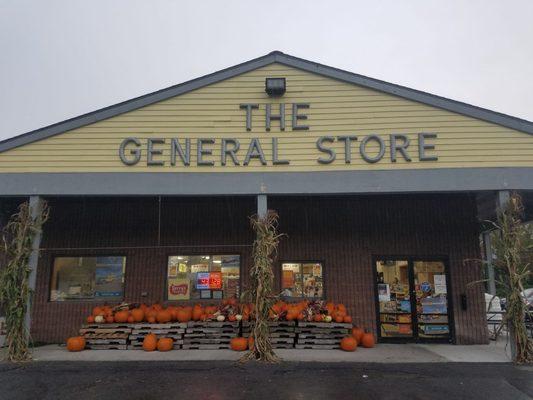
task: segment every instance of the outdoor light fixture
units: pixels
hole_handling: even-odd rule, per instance
[[[266,78],[265,85],[265,90],[267,94],[271,97],[274,97],[281,96],[285,93],[286,89],[286,79],[284,78]]]

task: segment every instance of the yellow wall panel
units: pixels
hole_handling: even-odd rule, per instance
[[[273,64],[221,82],[49,138],[0,153],[0,173],[21,172],[241,172],[360,170],[478,167],[533,167],[533,136],[494,124],[351,84],[277,64]],[[345,163],[344,143],[337,141],[327,146],[336,152],[336,160],[328,164],[318,163],[317,158],[328,156],[317,149],[317,138],[324,136],[338,137],[342,135],[355,135],[359,138],[352,146],[351,163]],[[377,163],[367,163],[359,153],[359,143],[367,135],[378,134],[386,144],[385,156]],[[127,137],[136,137],[142,142],[140,162],[133,166],[126,166],[119,158],[119,145]],[[183,146],[185,138],[191,139],[191,166],[185,166],[178,161],[175,166],[170,165],[170,140],[177,137]],[[396,163],[391,161],[389,134],[405,134],[412,140],[408,150],[413,161],[408,162],[399,155]],[[226,166],[221,165],[221,142],[223,138],[237,139],[242,144],[237,156],[241,165],[234,166],[228,156]],[[265,77],[280,76],[287,78],[287,93],[281,98],[269,98],[264,91]],[[437,161],[420,161],[418,155],[418,133],[435,133],[438,138],[427,141],[435,146],[435,150],[428,150],[428,154],[439,156]],[[291,103],[310,103],[310,108],[299,112],[307,115],[308,119],[299,123],[311,126],[308,131],[292,131],[291,126]],[[166,144],[157,146],[164,154],[153,158],[165,161],[164,166],[148,166],[146,161],[147,141],[150,137],[166,139]],[[214,166],[197,166],[196,161],[197,142],[198,138],[213,138],[212,155],[204,158],[214,161]],[[278,113],[280,103],[285,103],[286,130],[281,132],[278,121],[272,121],[272,131],[265,130],[265,106],[271,102],[273,115]],[[248,166],[242,166],[251,138],[259,138],[267,162],[266,166],[253,158]],[[261,109],[253,111],[251,132],[245,130],[245,112],[238,107],[242,103],[259,103]],[[273,165],[272,137],[278,138],[278,158],[291,160],[289,165]],[[370,142],[366,150],[371,157],[378,152],[377,144]]]

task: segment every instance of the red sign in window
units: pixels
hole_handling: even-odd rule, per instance
[[[213,272],[209,274],[209,289],[221,289],[222,287],[222,276],[221,272]]]

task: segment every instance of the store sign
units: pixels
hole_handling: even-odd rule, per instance
[[[168,278],[168,300],[190,300],[190,284],[189,279],[179,278]]]
[[[252,137],[246,140],[231,138],[216,139],[207,137],[194,139],[196,150],[194,160],[191,154],[193,139],[184,137],[141,139],[137,137],[129,137],[122,141],[118,150],[121,162],[129,166],[137,165],[145,154],[146,166],[174,166],[178,165],[189,166],[194,163],[198,166],[255,165],[290,165],[291,159],[280,157],[280,145],[278,137],[273,137],[266,143],[258,138]],[[413,144],[408,136],[404,134],[381,135],[369,133],[362,135],[345,134],[341,135],[329,134],[318,137],[315,143],[316,163],[326,165],[343,158],[344,163],[349,164],[358,156],[368,163],[376,163],[389,156],[392,163],[402,159],[409,162],[416,158],[420,161],[437,161],[434,141],[438,135],[434,133],[417,133],[417,145]],[[279,104],[279,109],[274,111],[271,104],[266,104],[263,111],[257,104],[248,103],[237,105],[243,112],[243,129],[250,131],[256,128],[252,126],[252,115],[256,112],[263,112],[265,119],[264,129],[269,132],[273,124],[279,125],[279,130],[284,131],[288,128],[286,120],[285,104]],[[312,106],[308,103],[292,103],[290,131],[311,131],[310,125],[303,124],[308,118],[304,111]],[[343,150],[339,152],[334,145],[340,143]],[[265,152],[265,147],[271,151]]]

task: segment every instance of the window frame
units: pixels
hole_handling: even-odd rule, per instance
[[[166,263],[164,271],[164,292],[163,301],[173,303],[181,303],[185,304],[190,302],[207,303],[219,302],[225,299],[224,297],[220,299],[216,299],[212,297],[208,299],[204,299],[200,298],[196,299],[189,298],[188,300],[168,300],[168,266],[170,257],[185,256],[191,257],[192,256],[208,256],[212,258],[214,256],[239,256],[239,283],[238,298],[239,300],[242,293],[242,261],[243,257],[241,253],[237,252],[214,252],[208,251],[210,252],[187,252],[179,254],[172,252],[166,253]]]
[[[120,252],[115,253],[113,252],[108,252],[101,254],[90,254],[84,253],[80,254],[78,253],[74,254],[68,253],[54,253],[50,255],[50,260],[49,275],[47,293],[47,303],[55,304],[70,303],[96,303],[100,302],[117,303],[124,302],[126,298],[128,263],[128,258],[127,254]],[[51,300],[51,292],[53,284],[54,266],[56,258],[96,258],[98,257],[120,257],[124,258],[123,289],[123,294],[121,298],[114,299],[106,298],[80,299],[71,299],[59,301],[55,300]]]
[[[290,296],[281,296],[289,300],[323,300],[327,299],[326,280],[327,275],[325,271],[326,270],[326,266],[324,261],[315,259],[309,260],[305,260],[297,259],[295,260],[281,260],[279,266],[280,275],[279,282],[280,294],[283,290],[282,283],[283,275],[283,264],[321,264],[322,270],[322,281],[323,285],[322,290],[322,296],[320,297]],[[303,281],[302,286],[303,288]]]

